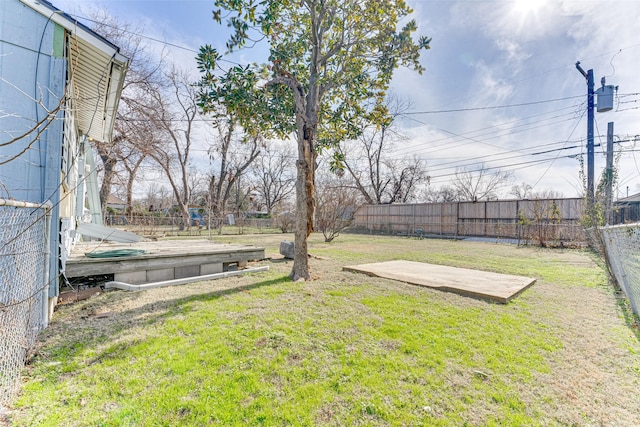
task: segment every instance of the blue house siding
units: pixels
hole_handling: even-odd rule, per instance
[[[0,93],[0,145],[33,129],[37,123],[47,117],[48,111],[56,111],[64,94],[66,81],[67,61],[61,55],[64,51],[64,37],[60,37],[61,28],[47,18],[16,0],[1,0],[0,8]],[[38,138],[37,134],[42,127],[10,145],[0,147],[0,162],[8,162],[0,166],[0,197],[39,203],[50,201],[53,206],[50,233],[50,297],[58,296],[58,267],[60,219],[58,206],[63,138],[63,111],[60,110]]]
[[[107,143],[111,141],[116,112],[129,62],[119,51],[118,47],[44,0],[0,0],[0,198],[8,198],[41,204],[47,202],[52,205],[50,235],[50,297],[58,296],[58,276],[75,237],[73,233],[76,227],[77,212],[81,213],[86,194],[77,194],[82,182],[77,179],[84,170],[79,170],[80,158],[86,153],[78,142],[89,139]]]
[[[60,200],[61,170],[62,147],[64,142],[63,134],[63,115],[62,111],[57,114],[56,118],[47,130],[45,155],[43,171],[44,183],[41,187],[44,192],[42,199],[48,200],[52,203],[50,235],[49,296],[54,297],[59,295],[58,273],[59,269],[58,265],[60,254],[60,210],[59,206]],[[65,89],[66,61],[60,58],[52,58],[49,75],[52,79],[49,87],[51,91],[49,106],[50,111],[54,109],[59,105]]]

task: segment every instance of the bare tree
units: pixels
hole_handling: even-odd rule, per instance
[[[421,196],[422,200],[432,203],[436,203],[455,202],[459,200],[456,192],[454,188],[448,185],[444,185],[437,188],[427,187],[423,192]]]
[[[526,183],[522,182],[521,184],[513,185],[511,188],[510,194],[514,196],[519,199],[535,199],[539,200],[546,199],[558,199],[563,197],[562,193],[558,191],[551,189],[545,189],[538,191],[533,191],[533,187]]]
[[[284,199],[289,197],[294,194],[295,186],[295,153],[292,146],[283,144],[270,143],[266,144],[261,154],[256,160],[251,169],[254,178],[255,190],[259,195],[264,203],[267,213],[271,214],[276,206]]]
[[[133,202],[133,197],[134,185],[139,178],[139,174],[143,169],[145,164],[149,163],[149,155],[152,150],[157,139],[156,134],[157,132],[153,124],[137,111],[137,114],[132,114],[128,120],[119,120],[118,126],[120,135],[127,135],[124,142],[113,147],[113,153],[117,154],[117,159],[124,183],[125,191],[125,198],[127,206],[127,210],[131,213]],[[133,117],[140,117],[134,121]]]
[[[234,187],[260,153],[260,149],[262,145],[262,139],[260,135],[249,135],[237,129],[233,113],[228,112],[221,105],[214,119],[214,125],[218,133],[216,141],[209,149],[209,154],[212,161],[217,164],[217,170],[212,171],[209,180],[209,204],[211,215],[217,219],[218,233],[222,233],[222,218],[225,213],[227,203]]]
[[[457,170],[454,179],[452,183],[460,201],[471,201],[486,200],[498,197],[500,191],[507,186],[513,181],[513,173],[508,171],[497,171],[492,173],[486,166],[482,165],[478,170],[471,170],[464,168]]]
[[[416,156],[411,158],[407,158],[397,161],[390,161],[386,163],[391,173],[392,181],[390,196],[388,203],[408,203],[414,200],[417,188],[419,184],[428,184],[429,180],[426,170],[426,165],[424,161]]]
[[[197,169],[190,168],[190,173],[188,178],[189,186],[189,193],[191,197],[189,204],[201,206],[206,206],[207,202],[208,194],[208,183],[209,177],[207,173]]]
[[[511,188],[510,194],[516,198],[522,200],[531,198],[533,191],[533,187],[529,184],[522,182],[523,183],[513,185]]]
[[[356,211],[360,204],[359,200],[361,199],[360,193],[353,186],[347,185],[344,179],[332,174],[326,173],[316,178],[316,196],[317,200],[316,221],[317,228],[322,232],[326,242],[330,242],[336,238],[342,231],[353,223]]]
[[[384,145],[388,142],[386,126],[382,126],[379,130],[374,128],[362,134],[357,141],[351,142],[351,145],[347,151],[345,143],[338,145],[337,150],[343,158],[344,166],[353,179],[357,188],[369,204],[378,204],[382,203],[392,178],[388,176],[384,170],[385,165],[383,158],[383,151],[389,148]],[[357,148],[352,145],[358,144]]]
[[[337,148],[338,155],[343,165],[354,181],[355,186],[369,204],[393,203],[405,203],[412,199],[419,184],[428,182],[425,162],[417,156],[397,159],[394,155],[393,151],[397,142],[406,141],[407,138],[397,131],[397,122],[401,114],[411,107],[408,103],[400,100],[393,95],[387,98],[385,107],[388,113],[382,117],[372,114],[370,122],[364,131],[356,141],[350,141],[339,144]]]
[[[112,140],[112,145],[101,143],[94,144],[97,151],[98,155],[102,162],[102,182],[99,194],[102,209],[104,214],[106,207],[108,198],[111,193],[113,181],[116,173],[116,166],[118,161],[118,157],[113,147],[115,145],[120,143],[125,137],[116,135]]]
[[[174,67],[166,73],[167,83],[167,89],[150,92],[154,102],[146,106],[145,111],[149,120],[155,125],[159,132],[158,140],[149,154],[162,169],[167,178],[174,195],[185,226],[189,226],[189,203],[191,198],[189,180],[189,165],[191,158],[191,150],[194,143],[196,130],[196,120],[198,116],[198,109],[196,103],[197,92],[186,72]]]
[[[152,180],[148,185],[146,193],[146,206],[149,211],[168,211],[171,207],[173,203],[173,198],[170,191],[167,187]]]
[[[127,201],[130,208],[133,184],[140,167],[147,155],[150,140],[146,136],[149,126],[146,110],[151,101],[150,94],[157,92],[162,85],[164,61],[164,56],[154,57],[140,35],[143,31],[141,27],[122,22],[104,10],[97,10],[92,13],[93,30],[120,47],[122,53],[131,60],[125,79],[114,128],[114,136],[111,143],[92,141],[102,163],[102,182],[100,190],[100,199],[103,211],[106,207],[107,199],[111,192],[116,175],[120,172],[128,175],[124,180],[128,182]]]

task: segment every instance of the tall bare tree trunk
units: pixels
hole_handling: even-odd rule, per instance
[[[97,151],[103,163],[103,177],[99,195],[101,206],[102,216],[104,217],[106,210],[108,198],[111,193],[112,183],[115,176],[115,169],[117,162],[117,158],[102,144],[97,144]]]
[[[300,280],[306,280],[310,278],[307,250],[307,237],[309,236],[311,227],[309,223],[310,211],[313,202],[309,202],[308,191],[309,187],[308,182],[310,178],[309,175],[309,166],[304,158],[297,160],[296,197],[296,221],[294,247],[294,262],[290,276],[291,280],[295,281]]]
[[[313,231],[313,222],[316,204],[314,190],[315,192],[315,165],[317,154],[315,150],[315,126],[304,125],[302,132],[303,141],[299,141],[299,159],[297,163],[296,194],[296,222],[294,258],[294,263],[290,277],[293,281],[302,280],[308,280],[311,278],[308,260],[308,250],[307,239]]]
[[[126,213],[132,220],[133,214],[133,186],[135,182],[137,175],[139,169],[145,157],[142,157],[136,161],[133,167],[126,167],[129,174],[126,185]]]

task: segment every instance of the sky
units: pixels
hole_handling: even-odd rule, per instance
[[[422,75],[407,69],[397,69],[391,91],[412,106],[397,125],[407,140],[396,146],[393,155],[397,157],[418,156],[425,160],[433,188],[447,185],[461,168],[473,171],[484,168],[491,172],[512,171],[516,183],[528,183],[537,193],[552,189],[566,197],[580,197],[582,190],[580,158],[582,154],[586,165],[587,103],[587,81],[574,65],[579,60],[584,71],[593,69],[596,90],[605,76],[607,85],[617,86],[612,111],[595,113],[595,175],[597,183],[605,165],[607,123],[614,122],[614,138],[619,179],[616,198],[640,192],[640,2],[636,0],[495,0],[440,1],[406,0],[414,10],[412,17],[418,22],[418,34],[432,37],[431,49],[422,53],[421,62],[426,70]],[[83,0],[53,0],[53,4],[68,13],[80,17],[89,15],[87,7],[101,7],[124,22],[140,24],[150,46],[158,50],[164,48],[172,60],[195,71],[195,53],[202,44],[210,44],[223,51],[228,31],[212,20],[213,0],[99,0],[90,4]],[[265,47],[236,53],[231,59],[242,64],[264,60]],[[513,197],[505,190],[503,198]]]

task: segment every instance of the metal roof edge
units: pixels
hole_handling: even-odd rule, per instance
[[[112,66],[110,74],[110,81],[105,103],[106,111],[106,125],[103,134],[106,136],[107,142],[111,142],[114,127],[117,114],[117,111],[123,90],[125,77],[128,70],[128,59],[127,62],[119,64],[119,66]],[[116,72],[115,68],[119,69]]]
[[[617,199],[615,203],[625,204],[623,203],[636,203],[640,202],[640,193],[637,193],[626,197]]]
[[[18,0],[21,2],[52,21],[61,26],[73,34],[85,40],[106,54],[113,57],[119,62],[127,64],[129,59],[119,53],[119,47],[109,41],[63,11],[57,8],[51,3],[45,0]]]

